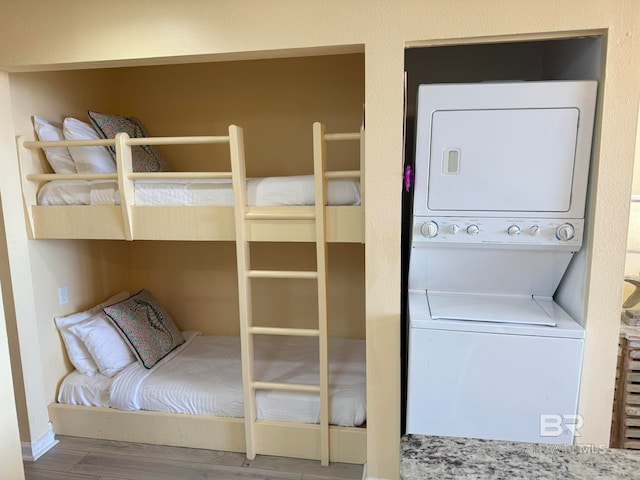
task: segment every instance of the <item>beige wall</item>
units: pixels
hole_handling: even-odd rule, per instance
[[[130,64],[174,62],[201,56],[227,57],[282,55],[308,48],[314,53],[326,47],[355,51],[354,45],[364,45],[367,142],[366,147],[366,246],[365,250],[368,382],[368,474],[373,478],[397,478],[399,425],[400,184],[401,175],[403,54],[406,42],[439,43],[513,40],[595,32],[607,35],[605,77],[595,155],[594,216],[590,233],[593,241],[587,268],[586,341],[579,410],[585,418],[581,443],[607,444],[615,367],[618,319],[625,246],[622,231],[626,231],[638,103],[638,62],[639,40],[638,3],[634,0],[488,0],[378,1],[363,0],[271,1],[266,8],[260,0],[214,1],[210,0],[113,2],[110,9],[100,10],[98,19],[92,4],[68,1],[48,2],[3,0],[0,35],[0,69],[17,70],[92,65],[108,62]],[[23,219],[3,206],[6,225],[18,322],[24,330],[35,329],[35,313],[24,306],[34,298],[27,275],[19,270],[30,263],[25,251]],[[14,152],[5,146],[3,152],[3,175],[7,166],[10,176],[0,181],[3,199],[18,204],[17,181],[13,173]],[[39,360],[37,354],[22,352],[23,368],[30,382],[42,382],[29,371]],[[0,84],[0,111],[11,110],[7,83]],[[12,135],[12,123],[6,112],[0,120],[4,142]],[[37,401],[45,396],[33,391],[26,396]]]
[[[110,92],[117,97],[117,111],[125,115],[136,115],[152,135],[226,135],[228,125],[235,124],[243,127],[248,176],[263,176],[309,174],[313,171],[311,143],[313,122],[320,121],[327,125],[327,131],[358,131],[362,121],[364,96],[364,54],[174,65],[153,67],[116,69],[117,87]],[[165,148],[164,152],[174,169],[191,170],[210,168],[228,168],[229,154],[225,145],[215,147]],[[357,168],[358,155],[355,143],[346,142],[352,152],[337,151],[332,157],[339,167],[346,169]]]
[[[208,334],[239,335],[237,275],[235,256],[235,243],[223,242],[213,245],[206,242],[133,242],[131,267],[132,291],[147,288],[162,301],[182,329],[200,330]],[[364,338],[364,248],[361,244],[329,245],[329,333],[335,337]],[[264,326],[282,326],[296,328],[317,328],[316,287],[315,283],[286,280],[267,280],[253,283],[254,324]],[[252,248],[252,265],[258,269],[282,268],[296,270],[314,270],[315,252],[313,244],[254,244]]]
[[[19,480],[24,478],[16,406],[14,402],[14,391],[12,377],[12,364],[9,353],[8,344],[7,326],[5,321],[3,296],[5,281],[3,276],[0,291],[0,407],[0,463],[2,467],[2,475],[6,478]],[[3,263],[6,259],[4,250],[0,255]]]
[[[39,354],[38,328],[35,319],[35,297],[31,274],[29,252],[26,231],[16,225],[24,226],[24,217],[21,205],[18,166],[16,162],[3,162],[3,174],[0,178],[0,185],[7,251],[7,261],[2,261],[2,268],[10,272],[11,288],[14,295],[14,302],[7,302],[7,308],[13,306],[13,311],[6,315],[7,320],[16,321],[15,325],[9,327],[6,332],[17,334],[19,341],[15,338],[10,338],[12,362],[19,358],[22,373],[22,382],[17,382],[13,387],[21,390],[17,395],[21,439],[28,442],[42,437],[47,434],[48,426],[43,379],[43,366]],[[8,75],[3,72],[0,76],[0,103],[4,106],[0,110],[0,156],[5,159],[15,155],[10,93]]]
[[[636,135],[636,148],[634,165],[633,174],[632,195],[640,195],[640,152],[638,152],[638,147],[640,144],[640,121],[637,126]],[[640,114],[640,110],[638,113]]]
[[[15,397],[15,405],[18,416],[20,430],[28,433],[29,429],[28,415],[20,353],[14,304],[13,295],[12,281],[9,269],[8,254],[6,242],[6,236],[3,221],[0,227],[0,259],[2,259],[0,271],[0,283],[2,287],[3,314],[5,319],[8,341],[8,349],[12,367],[11,372],[13,380],[13,389]]]

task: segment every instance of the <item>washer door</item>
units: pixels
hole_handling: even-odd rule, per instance
[[[498,323],[538,325],[543,326],[556,327],[556,322],[536,301],[532,296],[465,294],[466,293],[436,292],[427,291],[427,296],[431,317],[435,320],[459,320]]]
[[[579,110],[575,108],[530,108],[528,109],[440,110],[433,112],[432,117],[427,208],[432,211],[492,211],[567,212],[571,205],[571,195],[575,160]]]

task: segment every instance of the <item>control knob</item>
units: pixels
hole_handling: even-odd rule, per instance
[[[529,233],[533,236],[535,236],[539,234],[541,230],[541,227],[537,225],[534,225],[529,228]]]
[[[570,223],[565,223],[557,228],[556,232],[556,236],[558,240],[563,241],[568,241],[574,238],[575,232],[573,225],[569,224]]]
[[[467,232],[467,234],[474,235],[478,234],[479,232],[479,228],[477,225],[473,224],[471,225],[469,225],[466,230]]]
[[[459,232],[460,228],[457,224],[454,224],[449,227],[450,233],[455,235],[456,234]]]
[[[508,227],[507,231],[508,235],[512,236],[516,236],[520,234],[521,230],[519,226],[515,225],[512,225]]]
[[[433,221],[428,221],[430,222],[423,223],[420,229],[422,235],[428,238],[432,238],[436,236],[438,233],[438,225],[437,223]]]

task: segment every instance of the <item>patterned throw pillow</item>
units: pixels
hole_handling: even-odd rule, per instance
[[[150,368],[185,341],[183,334],[179,331],[170,315],[150,292],[144,289],[136,294],[121,302],[103,308],[103,310],[128,341],[132,351],[142,365],[146,368]]]
[[[147,133],[140,122],[135,117],[127,117],[88,111],[88,115],[93,125],[103,138],[115,138],[116,133],[125,132],[132,138],[139,138],[148,137]],[[168,163],[157,149],[150,145],[132,146],[132,155],[133,171],[138,172],[147,172],[170,171]],[[110,151],[115,159],[115,147],[109,147]]]

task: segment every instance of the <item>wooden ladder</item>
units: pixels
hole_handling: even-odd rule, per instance
[[[279,390],[318,393],[320,401],[320,461],[323,466],[329,465],[329,391],[327,304],[327,247],[325,227],[325,215],[328,178],[360,178],[360,171],[326,172],[326,155],[325,140],[347,140],[360,139],[360,134],[325,134],[324,126],[314,122],[313,133],[315,207],[311,216],[306,209],[299,214],[290,212],[284,213],[269,211],[269,207],[253,208],[251,213],[247,212],[247,195],[242,130],[235,126],[230,127],[231,154],[234,200],[239,297],[239,308],[244,401],[246,451],[247,459],[254,459],[256,454],[255,430],[256,416],[256,392],[260,390]],[[307,221],[315,219],[316,271],[255,270],[251,268],[248,220]],[[286,279],[315,280],[317,284],[318,312],[318,328],[290,328],[253,326],[252,309],[251,281],[256,278],[269,279]],[[282,383],[258,381],[254,378],[254,335],[309,336],[319,338],[319,384]]]

